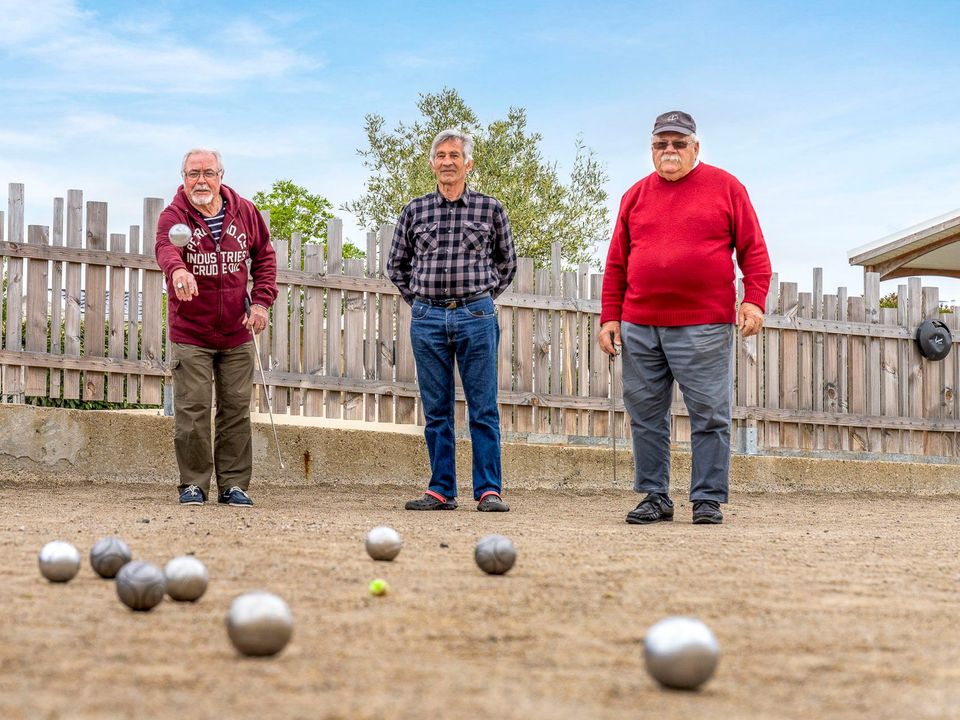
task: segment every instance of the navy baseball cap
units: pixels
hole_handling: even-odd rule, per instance
[[[691,115],[685,112],[676,110],[664,113],[658,116],[655,121],[653,131],[654,135],[667,132],[675,132],[687,135],[696,134],[696,124]]]

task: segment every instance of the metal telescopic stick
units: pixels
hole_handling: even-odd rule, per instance
[[[610,379],[610,439],[612,451],[613,465],[613,481],[615,488],[617,485],[617,468],[616,453],[615,422],[616,416],[615,409],[614,386],[614,378],[615,360],[616,356],[620,354],[622,346],[613,342],[613,333],[611,333],[611,342],[615,350],[614,354],[608,356],[608,364]]]
[[[268,411],[275,441],[279,464],[281,469],[285,469],[281,454],[278,436],[272,412],[272,405],[268,394],[267,399]],[[255,347],[256,362],[259,370],[265,394],[267,389],[263,367],[260,355],[260,350],[256,332],[251,331]],[[245,303],[248,319],[251,311],[249,299],[245,297]]]

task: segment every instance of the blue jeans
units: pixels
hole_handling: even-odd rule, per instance
[[[710,500],[725,503],[728,499],[732,387],[731,364],[733,324],[715,324],[672,327],[647,326],[621,322],[624,402],[631,419],[635,466],[635,491],[643,493],[668,493],[670,476],[670,407],[672,403],[672,383],[676,378],[688,409],[691,428],[692,467],[690,489],[690,501]]]
[[[477,501],[487,492],[501,493],[500,423],[497,402],[497,361],[499,327],[492,298],[487,297],[450,309],[415,301],[412,307],[411,336],[422,406],[425,418],[425,437],[431,464],[430,490],[449,499],[457,496],[455,444],[455,395],[454,362],[458,365],[469,413],[469,426],[472,444],[472,470],[474,497]]]

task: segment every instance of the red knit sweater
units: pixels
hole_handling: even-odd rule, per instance
[[[603,281],[601,323],[614,320],[647,325],[674,326],[736,322],[734,251],[744,279],[745,301],[764,308],[772,270],[762,232],[745,188],[734,176],[718,168],[701,163],[679,181],[666,181],[654,172],[634,185],[623,196],[609,249]]]

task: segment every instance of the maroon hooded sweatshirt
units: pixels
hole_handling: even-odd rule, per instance
[[[167,279],[169,332],[172,342],[217,349],[234,348],[252,339],[251,332],[243,326],[248,278],[247,258],[251,260],[250,270],[253,280],[251,302],[270,309],[278,294],[276,255],[265,223],[255,206],[226,185],[221,185],[220,192],[225,202],[225,215],[219,243],[215,242],[199,211],[191,205],[181,184],[172,202],[159,216],[155,249],[156,258]],[[199,294],[187,302],[178,300],[171,286],[173,272],[183,267],[195,276]],[[190,244],[181,248],[171,244],[168,235],[170,228],[179,223],[187,225],[194,232]]]

